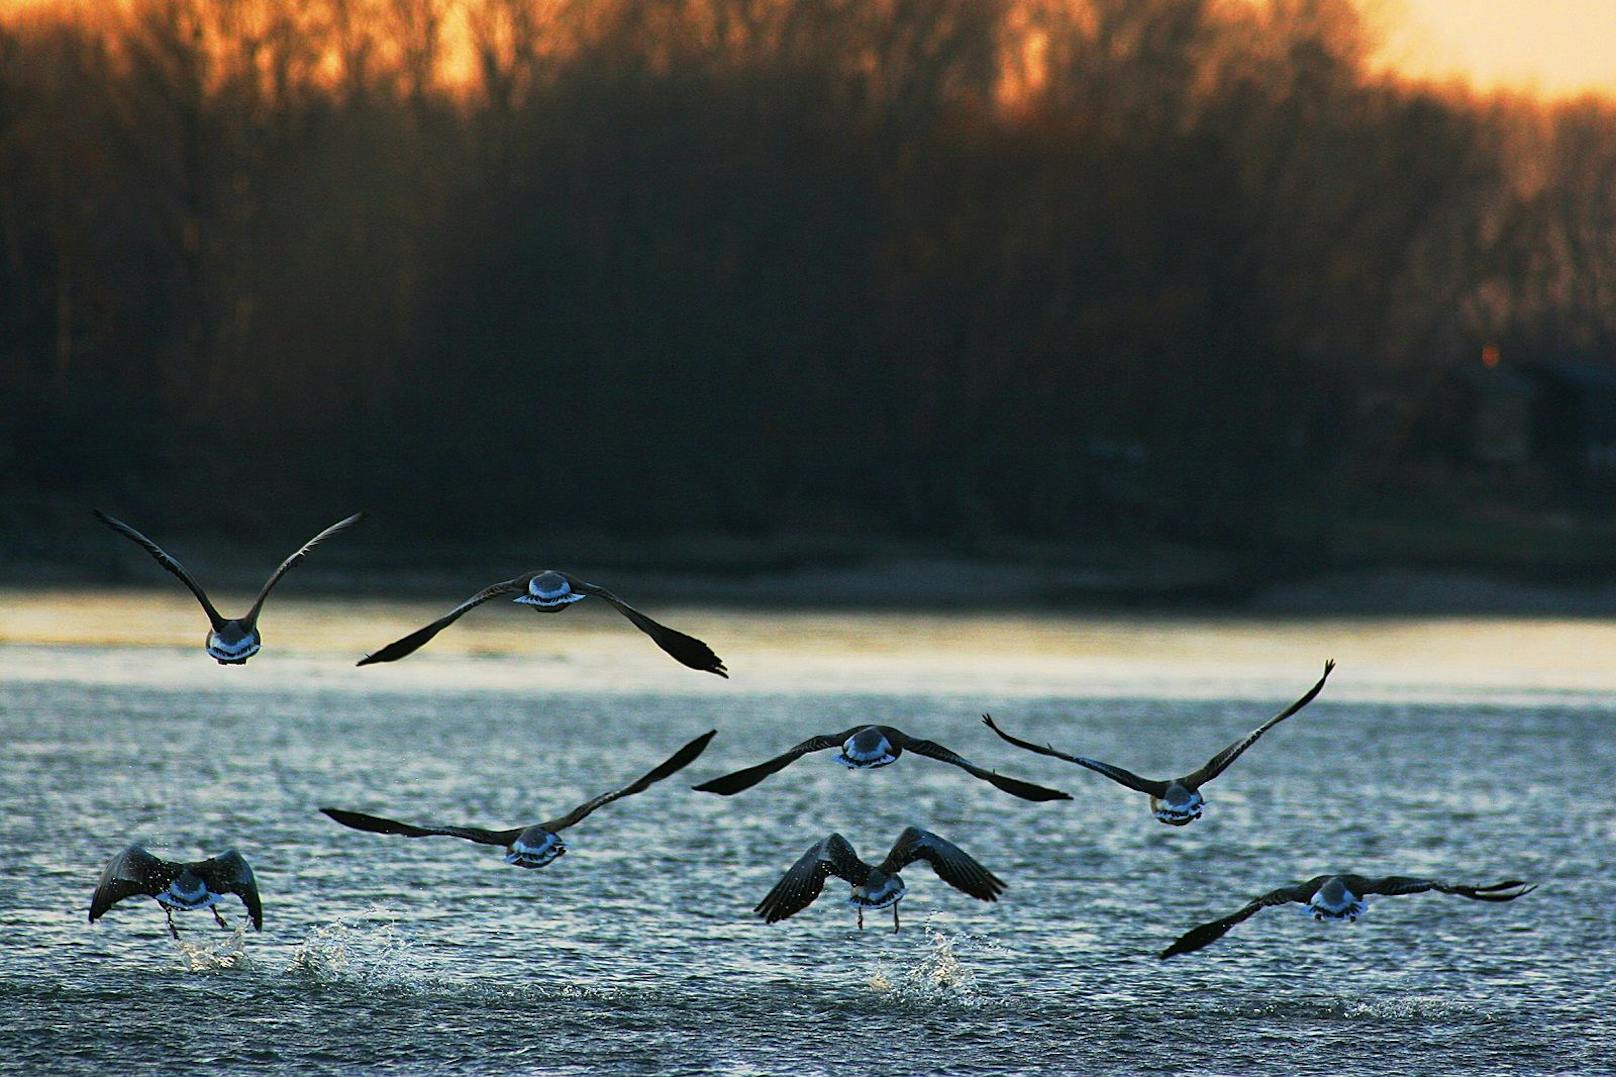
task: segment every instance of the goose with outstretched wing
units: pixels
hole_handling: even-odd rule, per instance
[[[1077,764],[1101,774],[1120,784],[1148,795],[1153,816],[1165,825],[1184,826],[1200,818],[1206,807],[1200,787],[1218,776],[1268,731],[1309,704],[1321,691],[1335,665],[1333,659],[1325,662],[1323,674],[1309,691],[1283,711],[1223,749],[1197,770],[1178,778],[1163,780],[1147,779],[1115,765],[1090,758],[1063,753],[1048,745],[1041,746],[1015,737],[1002,730],[989,715],[982,715],[983,722],[1003,739],[1020,748]]]
[[[515,594],[513,601],[541,612],[560,612],[587,597],[598,597],[608,603],[655,642],[659,648],[686,667],[728,678],[725,664],[703,641],[661,624],[630,605],[608,590],[560,571],[545,570],[526,574],[491,585],[466,600],[439,619],[367,655],[355,664],[359,666],[397,661],[415,652],[469,611],[495,598]]]
[[[321,812],[342,825],[367,832],[413,837],[450,836],[480,844],[505,847],[505,863],[526,868],[543,867],[568,851],[559,834],[610,802],[641,792],[693,762],[702,753],[715,733],[715,729],[695,738],[655,768],[627,786],[592,798],[558,818],[534,825],[498,831],[466,826],[432,824],[420,826],[362,813],[327,807],[320,808]]]
[[[214,606],[203,589],[180,562],[147,537],[129,525],[99,510],[93,510],[97,519],[143,548],[165,569],[178,578],[195,596],[209,619],[210,628],[205,641],[206,652],[222,665],[243,665],[262,648],[262,636],[256,624],[269,593],[286,573],[303,561],[314,547],[329,537],[360,521],[364,513],[356,513],[323,530],[282,562],[264,584],[247,614],[239,618],[225,618]]]
[[[764,762],[695,786],[696,790],[728,796],[744,791],[809,753],[840,747],[834,761],[850,769],[876,769],[892,764],[906,751],[950,764],[1019,798],[1031,801],[1070,800],[1070,794],[1005,776],[977,765],[936,742],[912,737],[893,727],[868,725],[855,727],[839,733],[813,737]]]
[[[1375,879],[1351,874],[1318,876],[1293,886],[1276,889],[1253,900],[1233,914],[1194,927],[1157,955],[1161,960],[1202,949],[1223,936],[1233,927],[1266,908],[1292,903],[1302,904],[1315,920],[1354,922],[1367,911],[1368,898],[1375,895],[1394,896],[1435,891],[1485,902],[1509,902],[1537,889],[1536,885],[1517,880],[1509,880],[1489,885],[1454,884],[1428,878],[1396,876]]]
[[[808,849],[753,910],[772,925],[806,908],[817,899],[828,876],[835,875],[851,884],[849,903],[856,909],[858,927],[862,930],[865,910],[893,909],[894,931],[900,930],[898,904],[907,892],[899,872],[917,860],[926,860],[945,882],[976,899],[994,903],[1007,886],[958,847],[928,831],[912,826],[905,829],[880,865],[863,863],[850,843],[838,833],[832,833]]]
[[[215,857],[197,862],[170,862],[157,857],[138,845],[131,845],[118,854],[107,866],[98,883],[89,908],[89,920],[92,924],[125,898],[144,895],[154,898],[166,912],[170,934],[177,940],[179,936],[172,912],[209,908],[219,926],[229,928],[215,905],[228,894],[240,897],[255,930],[262,930],[262,908],[256,881],[249,863],[233,848]]]

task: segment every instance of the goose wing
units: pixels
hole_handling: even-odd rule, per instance
[[[860,860],[852,846],[838,833],[833,833],[809,848],[754,908],[754,912],[763,917],[767,923],[773,923],[791,916],[810,905],[821,893],[825,879],[832,873],[857,886],[868,877],[869,867]]]
[[[109,527],[133,541],[144,549],[165,569],[175,576],[192,592],[206,613],[214,630],[220,629],[226,622],[213,605],[199,584],[178,561],[150,539],[132,527],[98,509],[93,511],[94,516]]]
[[[486,845],[507,846],[519,836],[525,828],[520,827],[502,831],[493,831],[479,828],[456,826],[417,826],[367,814],[326,807],[321,807],[321,812],[340,824],[355,829],[374,833],[400,835],[408,837],[451,836]]]
[[[881,865],[881,870],[889,875],[895,874],[916,860],[926,860],[940,878],[957,889],[977,899],[992,902],[1006,889],[1006,884],[953,844],[930,832],[911,826],[904,830]]]
[[[1509,880],[1489,885],[1452,884],[1432,879],[1396,876],[1375,879],[1350,876],[1345,879],[1349,889],[1359,894],[1398,895],[1421,893],[1434,890],[1441,893],[1451,894],[1479,901],[1500,902],[1512,901],[1536,889],[1538,885],[1519,880]]]
[[[710,730],[687,743],[665,761],[629,785],[617,790],[600,795],[580,805],[565,815],[554,820],[541,824],[543,828],[554,833],[576,824],[598,808],[617,799],[642,792],[651,785],[670,776],[694,761],[703,752],[717,730]]]
[[[1168,786],[1168,782],[1146,779],[1114,765],[1089,758],[1063,753],[1047,745],[1041,746],[1011,736],[998,727],[990,715],[983,714],[983,722],[1004,740],[1026,750],[1074,763],[1099,773],[1129,788],[1157,797],[1164,795]]]
[[[254,625],[264,603],[271,590],[288,571],[303,561],[309,552],[317,545],[330,536],[347,528],[360,521],[365,515],[361,512],[352,515],[324,529],[281,563],[265,583],[258,594],[250,611],[244,620],[250,626]]]
[[[409,655],[420,648],[470,610],[494,598],[523,591],[536,573],[529,573],[524,575],[489,586],[471,597],[437,620],[367,655],[355,665],[362,666],[377,663],[396,661]]]
[[[933,741],[908,737],[900,731],[888,730],[889,736],[903,749],[953,765],[1021,799],[1037,802],[1072,799],[1070,794],[1017,779],[1000,775],[993,771],[977,766],[951,750]]]
[[[88,917],[92,923],[102,916],[116,903],[128,897],[138,895],[154,896],[165,889],[183,869],[183,865],[165,861],[151,854],[138,845],[131,845],[118,854],[103,871],[93,895]]]
[[[1277,889],[1255,899],[1231,915],[1196,926],[1184,934],[1157,956],[1162,959],[1199,950],[1220,938],[1234,926],[1250,918],[1264,908],[1293,902],[1306,903],[1329,876],[1319,876],[1299,885]]]
[[[697,791],[704,791],[726,796],[733,795],[751,787],[767,777],[789,765],[805,754],[838,746],[864,726],[859,726],[834,735],[815,736],[764,762],[692,787]]]
[[[727,679],[728,675],[724,663],[705,642],[661,624],[628,604],[608,590],[568,575],[566,579],[573,590],[581,594],[597,596],[609,603],[674,659],[690,668],[711,673]]]
[[[1261,737],[1265,732],[1307,706],[1321,691],[1335,665],[1332,659],[1325,662],[1323,674],[1311,689],[1287,708],[1254,730],[1229,745],[1210,759],[1203,767],[1179,780],[1187,787],[1194,789],[1216,777]]]
[[[240,897],[256,930],[262,930],[262,907],[253,871],[247,861],[233,848],[224,853],[189,867],[216,893],[234,893]]]

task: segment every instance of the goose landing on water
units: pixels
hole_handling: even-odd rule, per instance
[[[851,884],[849,903],[857,910],[857,925],[862,930],[865,910],[893,909],[894,932],[899,930],[898,904],[907,893],[900,871],[917,860],[927,860],[942,880],[976,899],[994,903],[1007,886],[952,843],[924,830],[907,826],[880,865],[865,864],[842,835],[834,832],[808,849],[753,910],[771,924],[791,916],[810,905],[820,895],[826,877],[833,874]]]
[[[152,897],[163,907],[168,919],[168,929],[176,940],[180,937],[172,916],[174,910],[209,909],[220,927],[228,927],[215,906],[227,893],[239,896],[245,906],[255,930],[262,929],[262,909],[254,875],[247,861],[232,849],[211,859],[195,862],[171,862],[160,859],[138,845],[131,845],[111,861],[100,878],[89,909],[89,920],[92,924],[118,902],[132,896],[143,895]]]
[[[697,737],[651,771],[624,788],[600,795],[578,806],[564,816],[543,823],[500,831],[493,831],[475,827],[436,825],[418,826],[362,813],[322,807],[321,812],[344,826],[373,833],[401,835],[406,837],[451,836],[486,845],[505,846],[505,863],[526,868],[538,868],[549,864],[567,851],[559,832],[579,822],[597,809],[615,800],[641,792],[685,767],[699,756],[715,734],[715,729]]]
[[[892,726],[858,726],[840,733],[813,737],[767,761],[698,785],[693,789],[728,796],[744,791],[807,754],[839,746],[842,750],[833,758],[848,769],[875,769],[892,764],[906,751],[951,764],[1019,798],[1035,802],[1072,799],[1069,794],[998,774],[974,764],[943,746],[931,741],[911,737]]]
[[[1220,938],[1232,928],[1265,908],[1290,903],[1302,903],[1315,920],[1354,922],[1367,911],[1367,898],[1372,895],[1403,895],[1434,891],[1486,902],[1509,902],[1535,890],[1536,886],[1517,880],[1509,880],[1486,886],[1451,884],[1436,880],[1396,876],[1376,879],[1347,874],[1318,876],[1294,886],[1277,889],[1255,899],[1238,911],[1226,917],[1199,925],[1186,933],[1158,955],[1162,959],[1199,950]]]
[[[1185,826],[1201,817],[1206,806],[1199,788],[1220,774],[1270,729],[1307,706],[1322,689],[1335,665],[1333,659],[1325,662],[1323,675],[1308,692],[1285,710],[1219,752],[1198,770],[1176,779],[1162,780],[1146,779],[1114,765],[1089,758],[1062,753],[1047,745],[1041,746],[1014,737],[1003,731],[988,714],[982,716],[983,722],[1004,740],[1025,750],[1075,763],[1105,776],[1120,784],[1148,795],[1153,816],[1166,825]]]
[[[358,666],[396,661],[413,653],[470,610],[497,597],[516,594],[514,601],[542,612],[559,612],[587,597],[594,596],[603,599],[655,642],[663,651],[688,668],[712,673],[727,679],[727,671],[721,659],[702,641],[661,624],[623,601],[610,591],[559,571],[547,570],[527,574],[491,585],[465,601],[441,618],[357,661]]]
[[[315,546],[330,536],[351,526],[363,518],[363,513],[357,513],[323,530],[280,564],[261,589],[249,612],[241,618],[225,618],[215,608],[202,588],[177,560],[137,530],[99,510],[93,510],[96,518],[143,548],[165,569],[177,577],[196,597],[209,619],[211,627],[205,642],[206,652],[222,665],[243,665],[261,649],[262,637],[257,627],[258,619],[269,593],[286,573],[302,561]]]

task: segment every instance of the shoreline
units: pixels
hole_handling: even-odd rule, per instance
[[[1616,576],[1554,584],[1503,573],[1458,568],[1389,566],[1335,569],[1262,583],[1241,572],[1130,567],[1086,567],[935,555],[836,559],[805,567],[654,567],[628,564],[616,556],[595,564],[585,557],[564,562],[577,575],[604,583],[631,602],[748,609],[1001,612],[1035,614],[1128,612],[1153,614],[1303,616],[1307,615],[1589,617],[1616,617]],[[478,565],[524,563],[501,553],[427,570],[365,569],[350,555],[339,565],[306,563],[286,583],[303,597],[457,602],[493,580]],[[128,557],[102,555],[91,562],[95,582],[87,582],[84,565],[53,561],[0,563],[0,595],[99,590],[157,592],[180,585],[136,553]],[[200,558],[192,568],[205,585],[223,592],[255,593],[263,579],[225,571]],[[276,561],[259,557],[243,559],[263,563],[266,574]]]

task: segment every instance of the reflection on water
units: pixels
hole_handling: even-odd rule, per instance
[[[0,1066],[35,1072],[174,1069],[180,1062],[304,1072],[899,1071],[1346,1071],[1588,1072],[1607,1069],[1616,1025],[1605,999],[1616,965],[1608,876],[1616,829],[1602,792],[1616,787],[1616,638],[1601,622],[811,614],[653,609],[714,645],[736,675],[728,682],[679,667],[608,610],[580,608],[559,618],[491,608],[402,664],[355,670],[354,659],[442,611],[417,604],[282,601],[267,613],[265,651],[244,668],[219,667],[201,652],[202,619],[180,596],[4,596],[0,608]],[[1009,885],[999,903],[972,902],[916,863],[905,874],[904,931],[853,929],[840,882],[791,920],[765,927],[750,909],[809,844],[833,830],[874,849],[914,822],[957,842]],[[1273,910],[1244,923],[1204,952],[1163,964],[1152,955],[1187,928],[1279,885],[1331,870],[1541,881],[1540,891],[1499,907],[1434,894],[1376,901],[1359,924],[1338,928]],[[206,914],[176,915],[184,942],[175,944],[154,901],[128,900],[91,926],[84,911],[103,864],[135,840],[168,859],[195,859],[235,845],[252,862],[264,899],[264,932],[220,931]],[[640,774],[692,736],[716,725],[720,736],[689,771],[602,809],[568,832],[569,854],[538,872],[507,867],[496,850],[449,838],[406,839],[344,830],[317,813],[325,804],[409,819],[503,827],[540,821]],[[1007,773],[1072,792],[1074,801],[1032,805],[947,767],[905,759],[878,771],[848,771],[814,756],[733,799],[693,793],[688,786],[858,722],[890,722]],[[1297,696],[1333,655],[1340,665],[1318,701],[1272,733],[1208,788],[1207,817],[1181,831],[1154,823],[1143,797],[1078,767],[1010,749],[976,718],[990,708],[1023,735],[1153,774],[1181,773]]]
[[[980,693],[1002,698],[1051,695],[1201,699],[1284,695],[1307,684],[1324,657],[1336,657],[1343,670],[1330,688],[1333,699],[1519,702],[1616,697],[1616,624],[1602,620],[1445,617],[1305,617],[818,612],[656,608],[655,615],[711,643],[728,664],[735,686],[681,671],[610,609],[588,602],[561,615],[539,615],[498,602],[473,612],[412,658],[391,665],[352,670],[356,659],[443,613],[443,604],[283,597],[265,614],[265,651],[245,668],[219,668],[200,651],[206,624],[195,604],[181,593],[0,592],[0,678],[169,686],[184,683],[251,691],[327,685],[402,690],[652,691],[721,696],[733,690]]]

